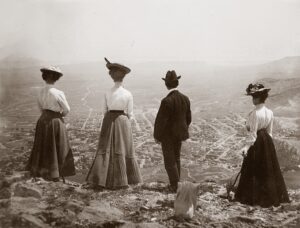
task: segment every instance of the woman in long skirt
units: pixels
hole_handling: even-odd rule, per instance
[[[247,128],[250,133],[252,143],[242,164],[240,180],[235,195],[235,199],[244,204],[255,205],[259,205],[263,207],[278,206],[280,203],[289,202],[289,199],[286,187],[280,168],[275,149],[272,138],[273,118],[274,120],[273,113],[270,109],[266,108],[264,103],[268,95],[268,91],[271,90],[266,88],[261,84],[250,84],[246,90],[248,95],[253,96],[253,104],[255,105],[255,109],[248,115]]]
[[[135,158],[134,152],[132,132],[130,120],[133,116],[133,98],[131,93],[122,86],[123,77],[130,72],[129,68],[117,63],[111,63],[106,59],[107,63],[106,65],[109,70],[109,73],[115,84],[105,95],[104,104],[104,113],[105,113],[100,134],[98,147],[95,158],[86,179],[87,183],[91,184],[98,187],[102,187],[112,189],[126,187],[130,184],[136,184],[142,182],[142,180],[137,162]]]
[[[54,87],[55,82],[63,75],[60,69],[56,67],[49,67],[41,69],[43,79],[46,83],[45,87],[40,90],[38,98],[38,106],[41,112],[41,115],[37,123],[33,148],[30,157],[27,168],[31,173],[31,175],[35,177],[40,176],[53,181],[59,181],[59,177],[62,177],[75,175],[75,169],[72,151],[70,147],[66,129],[63,118],[65,116],[69,113],[70,109],[69,105],[63,92],[55,88]]]

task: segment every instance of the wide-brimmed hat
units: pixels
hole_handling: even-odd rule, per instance
[[[176,81],[181,78],[181,76],[177,76],[176,72],[173,70],[172,71],[168,71],[166,74],[166,77],[164,78],[161,79],[168,82]]]
[[[44,67],[39,70],[44,73],[45,72],[53,72],[60,76],[60,77],[64,75],[63,74],[60,68],[59,67],[51,66],[46,66],[48,67]]]
[[[246,95],[253,95],[263,93],[267,93],[272,89],[268,88],[265,88],[263,84],[258,84],[260,83],[252,84],[253,83],[249,84],[246,90]]]
[[[112,63],[106,58],[104,58],[107,64],[106,63],[106,67],[110,70],[117,69],[122,71],[126,74],[130,73],[131,69],[121,64],[117,63]]]

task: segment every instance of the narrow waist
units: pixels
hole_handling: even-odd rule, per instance
[[[109,110],[110,113],[117,113],[124,114],[125,113],[124,110]]]
[[[262,132],[267,132],[266,128],[261,128],[263,129],[259,129],[257,132],[257,133]]]
[[[42,115],[49,116],[56,118],[58,118],[56,117],[60,118],[64,116],[59,112],[54,111],[46,109],[43,109],[42,111]]]

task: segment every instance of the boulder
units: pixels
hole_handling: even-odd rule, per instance
[[[202,192],[208,192],[213,193],[215,189],[214,190],[215,186],[215,183],[211,182],[203,182],[199,184],[199,190]]]
[[[83,211],[82,211],[78,214],[78,218],[81,220],[87,220],[92,223],[105,222],[105,221],[118,220],[123,218],[123,212],[121,211],[117,208],[112,206],[107,202],[101,202],[96,200],[92,200],[91,202],[90,200],[90,206],[88,206],[84,207]]]
[[[77,214],[78,213],[82,211],[84,206],[85,206],[84,203],[76,200],[72,200],[72,201],[66,203],[66,206],[65,204],[64,208],[69,210]]]
[[[19,181],[24,180],[30,177],[30,173],[27,171],[24,171],[20,172],[15,172],[11,175],[7,177],[4,178],[3,182],[4,184],[9,186],[14,183]]]
[[[24,214],[21,216],[22,222],[22,223],[26,223],[23,225],[27,225],[27,227],[36,228],[48,228],[52,227],[50,226],[42,221],[42,220],[32,215],[28,214]]]
[[[10,209],[10,213],[15,214],[23,213],[30,214],[35,214],[40,212],[48,207],[47,203],[36,198],[30,197],[11,197],[11,203],[10,201],[11,206]]]
[[[2,179],[4,180],[0,180],[0,189],[7,187],[11,186],[10,185],[7,181],[8,180]]]
[[[0,208],[8,208],[10,205],[10,199],[0,199]]]
[[[97,227],[101,228],[110,227],[128,228],[163,228],[167,227],[155,222],[151,223],[150,222],[136,223],[120,220],[116,221],[110,221],[99,224],[98,222]]]
[[[286,203],[282,204],[282,209],[285,211],[293,211],[300,210],[300,202],[294,202],[290,203]]]
[[[12,195],[11,190],[10,188],[6,187],[7,188],[2,188],[0,191],[0,199],[9,199],[11,196]]]
[[[31,186],[28,186],[21,183],[20,183],[15,186],[14,193],[15,196],[24,197],[31,197],[38,198],[38,199],[42,197],[42,192],[39,188]]]
[[[136,224],[136,228],[164,228],[166,227],[158,223],[154,222],[152,223],[144,223]]]
[[[297,192],[294,196],[295,200],[298,201],[300,200],[300,192]]]

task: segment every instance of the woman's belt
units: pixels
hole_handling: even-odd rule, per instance
[[[43,109],[42,112],[43,115],[50,116],[55,118],[59,118],[63,117],[62,113],[47,109]]]
[[[261,128],[263,129],[259,129],[257,132],[257,134],[260,132],[267,132],[267,129],[265,128]]]
[[[124,110],[109,110],[110,113],[115,113],[124,114],[125,113]]]
[[[54,111],[49,109],[44,109],[41,111],[45,112],[49,112],[47,113],[51,112],[49,113],[61,114],[61,112]]]

